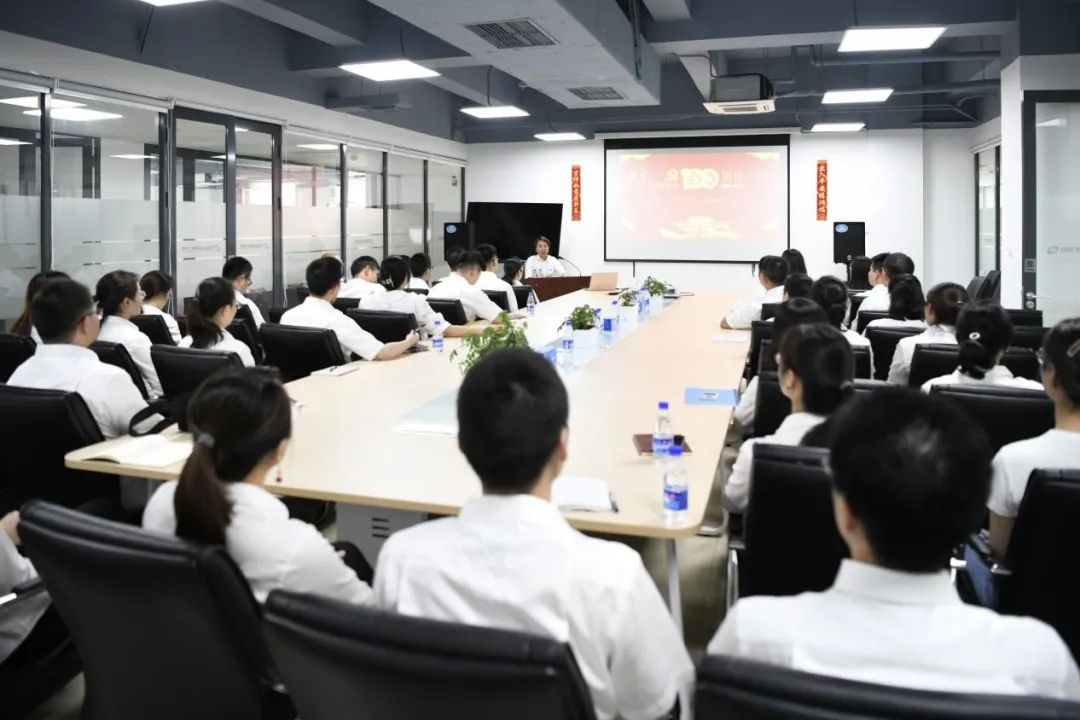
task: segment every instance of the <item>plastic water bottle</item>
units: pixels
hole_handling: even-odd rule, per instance
[[[572,323],[568,320],[564,325],[562,330],[560,347],[561,365],[566,369],[571,368],[573,363],[574,340]]]
[[[527,299],[527,311],[529,316],[533,316],[535,312],[536,306],[536,302],[535,295],[531,290]]]
[[[658,405],[658,413],[655,424],[652,439],[652,447],[654,458],[659,462],[663,461],[674,444],[673,424],[669,412],[669,402],[661,401]]]
[[[437,354],[442,354],[444,351],[444,341],[442,324],[440,320],[436,319],[434,322],[434,332],[431,339],[431,346],[433,351]]]
[[[650,297],[646,286],[643,285],[638,293],[638,298],[639,316],[646,317],[648,316],[649,310]]]
[[[664,513],[666,523],[670,525],[678,525],[686,522],[688,513],[688,484],[687,475],[682,462],[682,447],[677,445],[671,445],[667,460],[663,467],[663,475]]]
[[[601,348],[609,348],[614,344],[615,326],[617,314],[616,303],[612,303],[612,306],[599,310],[600,314],[600,318]]]

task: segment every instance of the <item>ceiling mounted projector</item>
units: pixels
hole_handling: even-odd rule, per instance
[[[711,78],[710,100],[703,105],[711,113],[721,115],[741,115],[770,113],[775,111],[775,102],[772,84],[766,76],[755,74]]]

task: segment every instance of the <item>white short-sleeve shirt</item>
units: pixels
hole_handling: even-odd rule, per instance
[[[754,445],[758,443],[795,446],[800,444],[807,432],[823,422],[826,417],[803,412],[789,414],[777,429],[775,434],[748,440],[741,446],[730,476],[724,488],[723,495],[724,505],[734,511],[741,512],[745,510],[748,502],[752,474],[753,454]]]
[[[671,710],[679,691],[688,687],[695,674],[681,635],[638,554],[623,544],[588,537],[571,528],[557,509],[547,501],[528,495],[476,497],[466,502],[458,517],[438,519],[393,534],[382,548],[376,573],[375,592],[377,606],[412,616],[527,632],[569,643],[591,694],[598,719],[655,720]]]
[[[339,557],[333,547],[314,526],[290,517],[286,505],[262,488],[245,482],[235,482],[224,485],[232,506],[231,520],[226,531],[226,549],[248,581],[256,599],[263,603],[271,590],[279,589],[319,595],[357,604],[371,604],[372,590]],[[174,504],[177,481],[161,485],[147,504],[142,523],[143,529],[175,535],[177,523]]]
[[[143,304],[143,315],[154,315],[162,317],[172,337],[174,343],[178,345],[182,341],[182,336],[176,319],[172,316],[153,305]]]
[[[859,295],[863,298],[863,302],[859,305],[857,313],[863,310],[882,312],[888,311],[890,304],[890,297],[887,285],[881,284],[874,286],[868,291]]]
[[[445,331],[447,324],[442,315],[433,311],[430,307],[424,295],[398,290],[383,293],[370,295],[361,301],[360,307],[364,309],[409,313],[415,316],[419,328],[428,337],[435,335],[435,322],[439,321],[441,325],[441,331]]]
[[[739,656],[812,673],[863,682],[932,691],[1046,696],[1055,698],[1080,699],[1080,678],[1075,661],[1056,631],[1037,619],[999,615],[988,609],[961,602],[947,572],[916,574],[895,571],[851,560],[844,560],[833,586],[824,592],[808,592],[792,597],[752,597],[737,601],[708,647],[709,654]]]
[[[3,621],[0,625],[0,663],[7,659],[24,641],[51,603],[48,593],[43,592],[12,605],[4,608]],[[36,579],[38,575],[31,561],[21,555],[6,533],[0,531],[0,596],[8,594],[16,587]]]
[[[472,285],[462,276],[458,273],[453,273],[429,290],[428,299],[455,299],[461,301],[468,321],[472,322],[478,318],[490,322],[498,318],[502,311],[483,291],[478,285]]]
[[[142,378],[151,397],[159,397],[163,395],[161,384],[155,367],[152,361],[151,352],[152,343],[148,336],[141,332],[136,325],[129,320],[114,316],[109,316],[101,324],[98,340],[123,345],[127,350],[138,369]]]
[[[236,300],[238,304],[246,307],[250,310],[257,328],[262,326],[265,322],[260,310],[256,304],[239,291],[236,291]]]
[[[518,312],[518,306],[515,294],[511,285],[500,278],[494,273],[490,271],[483,271],[476,285],[482,290],[487,290],[506,293],[510,312]]]
[[[341,287],[338,297],[349,299],[362,299],[374,295],[381,294],[386,292],[386,288],[379,284],[370,282],[361,278],[354,278]]]
[[[997,365],[986,372],[985,376],[980,379],[975,378],[962,372],[959,368],[951,374],[932,379],[922,385],[922,391],[928,393],[933,386],[957,384],[968,385],[998,386],[1034,390],[1044,390],[1043,385],[1039,382],[1024,378],[1016,378],[1010,370],[1004,365]]]
[[[428,283],[421,278],[411,277],[409,281],[408,287],[411,289],[422,289],[426,290],[430,289]]]
[[[282,325],[327,329],[331,329],[335,332],[347,361],[353,353],[366,360],[374,360],[384,345],[324,299],[309,296],[299,305],[285,312],[280,321]]]
[[[871,328],[886,328],[909,327],[923,329],[928,327],[924,320],[914,319],[908,319],[900,320],[892,318],[879,318],[869,322],[864,330]]]
[[[1002,447],[994,458],[992,488],[987,505],[990,510],[1001,517],[1012,518],[1016,517],[1031,474],[1035,469],[1080,469],[1080,433],[1056,429],[1052,429],[1037,437],[1020,441]]]
[[[955,326],[931,325],[922,333],[900,339],[896,347],[887,380],[888,384],[901,385],[907,385],[909,381],[911,363],[917,344],[947,344],[956,345]]]
[[[762,305],[779,303],[783,302],[784,286],[779,286],[767,291],[761,288],[739,300],[725,318],[729,327],[733,329],[750,329],[753,321],[761,319]]]
[[[224,352],[229,352],[237,354],[240,358],[245,367],[255,367],[256,364],[252,353],[249,347],[243,342],[238,340],[226,330],[221,330],[221,335],[218,341],[209,347],[202,349]],[[179,347],[191,348],[193,344],[193,340],[191,336],[185,336],[181,341]]]
[[[533,255],[526,260],[525,276],[529,278],[561,277],[566,275],[566,271],[560,261],[551,254],[545,260],[541,260],[538,255]]]

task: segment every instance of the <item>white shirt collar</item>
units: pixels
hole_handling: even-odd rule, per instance
[[[471,286],[467,279],[458,273],[456,272],[452,272],[447,277],[442,280],[440,284],[445,283],[459,284],[465,286]]]
[[[794,412],[785,417],[775,433],[778,435],[792,433],[797,433],[801,436],[821,423],[826,419],[822,416],[806,412]]]
[[[521,494],[511,495],[484,495],[469,499],[462,508],[459,517],[462,522],[486,525],[537,525],[569,527],[559,510],[550,502],[532,495]]]
[[[945,336],[955,338],[956,332],[955,327],[950,325],[937,324],[935,325],[929,325],[922,335],[927,336]]]
[[[309,295],[302,304],[311,308],[324,312],[328,310],[336,311],[332,304],[324,299],[315,296]]]
[[[43,344],[38,346],[35,353],[36,357],[48,360],[51,359],[72,359],[82,361],[100,362],[98,355],[88,348],[83,347],[71,344],[59,343],[52,344]]]
[[[871,564],[844,559],[831,590],[844,594],[861,596],[869,599],[892,604],[915,605],[955,605],[961,603],[946,571],[931,573],[911,573],[893,570]]]

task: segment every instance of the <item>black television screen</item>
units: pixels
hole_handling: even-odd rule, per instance
[[[474,235],[476,244],[489,243],[496,247],[500,258],[516,257],[523,260],[534,254],[534,244],[537,237],[545,235],[551,242],[551,255],[559,255],[563,205],[559,203],[531,203],[469,202],[467,210],[467,221],[474,224]]]

